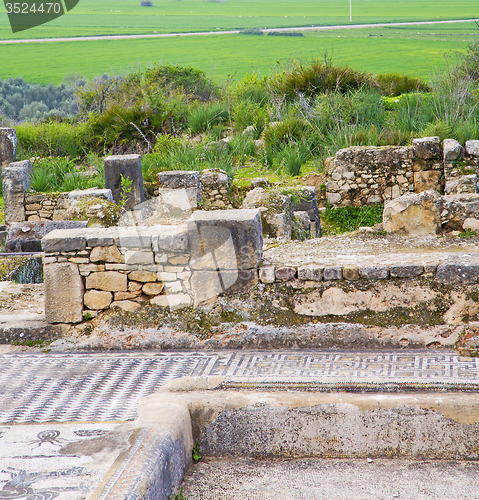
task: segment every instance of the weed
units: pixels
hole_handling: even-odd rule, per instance
[[[460,238],[471,238],[477,236],[477,233],[469,228],[462,232],[458,235]]]
[[[120,175],[121,179],[121,192],[120,197],[118,202],[118,206],[123,210],[125,210],[125,207],[128,200],[128,196],[131,191],[132,187],[133,180],[128,177],[125,178],[122,174]]]
[[[324,236],[354,231],[363,226],[373,226],[382,221],[383,206],[382,205],[371,206],[353,207],[351,206],[332,209],[328,207],[321,217],[322,227]]]
[[[199,441],[196,441],[195,445],[193,448],[192,453],[192,457],[193,461],[197,463],[198,462],[200,461],[202,457],[199,453]]]

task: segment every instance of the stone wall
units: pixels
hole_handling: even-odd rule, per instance
[[[76,210],[79,199],[98,199],[99,203],[103,200],[112,202],[112,194],[110,189],[89,189],[87,190],[79,190],[67,192],[39,193],[35,191],[26,191],[24,198],[25,221],[53,221],[70,220],[80,215],[80,209]],[[103,208],[100,205],[99,209]]]
[[[411,192],[419,193],[431,189],[448,194],[475,193],[479,166],[479,141],[468,141],[465,148],[455,140],[446,139],[441,147],[440,137],[426,137],[413,140],[413,145],[409,147],[354,147],[342,149],[333,157],[326,160],[325,169],[327,175],[326,190],[326,198],[330,205],[335,206],[382,204]]]
[[[95,316],[102,310],[118,307],[127,311],[137,311],[143,304],[175,309],[212,301],[220,295],[244,290],[257,282],[257,270],[262,254],[261,218],[259,210],[231,210],[226,212],[204,211],[194,213],[187,225],[167,226],[163,225],[130,227],[92,228],[52,231],[42,238],[42,248],[44,252],[45,310],[47,323],[76,323]]]

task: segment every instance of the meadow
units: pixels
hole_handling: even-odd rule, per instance
[[[478,29],[474,23],[467,24],[365,29],[319,32],[305,32],[303,37],[294,37],[258,35],[219,35],[154,39],[89,41],[1,45],[2,63],[0,67],[0,78],[22,76],[27,82],[59,84],[67,74],[80,74],[90,78],[103,73],[114,74],[124,74],[151,66],[155,63],[189,65],[200,69],[222,81],[229,79],[236,81],[248,74],[270,75],[275,66],[284,64],[292,58],[308,62],[314,59],[323,59],[326,53],[337,65],[347,65],[359,70],[375,73],[398,72],[428,80],[432,68],[445,66],[444,54],[449,53],[453,58],[456,51],[463,52],[471,41],[477,37]]]
[[[129,34],[166,33],[220,30],[232,30],[258,27],[263,28],[291,27],[319,25],[349,24],[349,0],[299,0],[292,2],[288,0],[153,0],[153,7],[140,7],[140,0],[82,0],[71,12],[45,25],[15,34],[11,32],[3,3],[0,7],[0,39],[63,37],[114,34]],[[452,2],[444,0],[353,0],[353,23],[372,23],[418,21],[432,21],[444,19],[473,19],[478,13],[479,9],[475,0],[456,0]]]

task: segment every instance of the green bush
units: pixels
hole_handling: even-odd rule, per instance
[[[75,164],[70,158],[57,157],[52,159],[48,158],[39,159],[35,161],[33,167],[31,178],[31,188],[36,191],[42,192],[63,191],[62,187],[66,174],[75,171]]]
[[[225,124],[229,121],[229,112],[227,106],[218,102],[213,102],[215,103],[204,104],[191,108],[187,115],[187,124],[193,134],[198,134],[204,131],[212,129],[215,126]]]
[[[269,83],[269,87],[272,93],[277,96],[292,100],[296,99],[299,94],[308,97],[316,96],[320,94],[331,92],[336,92],[343,93],[366,86],[371,87],[377,87],[371,75],[354,70],[348,67],[336,67],[316,61],[307,66],[297,61],[291,62],[288,68],[282,72],[272,76]]]
[[[386,74],[375,75],[374,80],[378,86],[382,94],[389,96],[400,96],[398,95],[414,92],[427,92],[431,90],[423,81],[415,77],[411,77],[397,73],[390,73]]]
[[[21,124],[16,127],[18,142],[17,158],[24,159],[35,157],[60,156],[68,156],[71,158],[76,158],[84,155],[90,146],[91,129],[87,123],[78,123],[60,122],[53,120],[37,124],[29,123]]]

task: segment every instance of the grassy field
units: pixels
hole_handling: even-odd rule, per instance
[[[297,0],[293,2],[289,0],[153,0],[154,7],[140,7],[140,0],[82,0],[71,12],[45,25],[15,34],[11,33],[3,1],[0,7],[0,39],[81,36],[104,34],[151,33],[155,32],[162,33],[239,29],[246,28],[263,27],[273,28],[280,27],[343,24],[349,24],[349,0]],[[479,7],[476,0],[400,0],[353,0],[353,23],[370,23],[402,21],[422,21],[446,19],[467,19],[479,16]]]
[[[375,73],[398,72],[427,79],[433,67],[445,65],[444,54],[464,50],[479,32],[475,23],[314,32],[305,32],[303,37],[281,37],[246,35],[222,35],[157,39],[102,41],[57,42],[41,44],[1,45],[0,79],[21,76],[28,82],[45,83],[60,83],[66,75],[74,73],[92,77],[102,73],[122,73],[159,63],[169,63],[194,66],[220,78],[240,79],[247,73],[269,74],[277,63],[283,64],[289,59],[311,60],[329,54],[335,64],[346,64],[358,69]],[[267,27],[349,24],[349,1],[303,0],[293,2],[284,0],[153,0],[154,7],[139,7],[140,0],[81,0],[78,6],[69,13],[48,24],[12,35],[4,7],[0,1],[0,38],[6,39],[96,35],[107,34],[182,32]],[[399,1],[353,0],[353,23],[438,20],[472,18],[479,10],[476,0],[457,0],[453,2],[441,0],[405,0]]]
[[[26,81],[41,83],[60,83],[66,74],[77,73],[91,77],[103,73],[125,73],[157,63],[169,63],[195,66],[223,80],[227,78],[240,79],[247,73],[270,74],[273,67],[286,62],[290,59],[300,59],[306,62],[323,57],[326,52],[337,65],[349,65],[357,69],[375,73],[398,72],[427,79],[433,67],[445,67],[444,54],[464,50],[477,35],[477,28],[474,23],[457,25],[392,28],[362,29],[325,32],[306,32],[303,37],[281,37],[249,35],[222,35],[157,39],[100,41],[57,42],[29,45],[17,44],[1,46],[2,62],[0,69],[0,78],[22,76]]]

